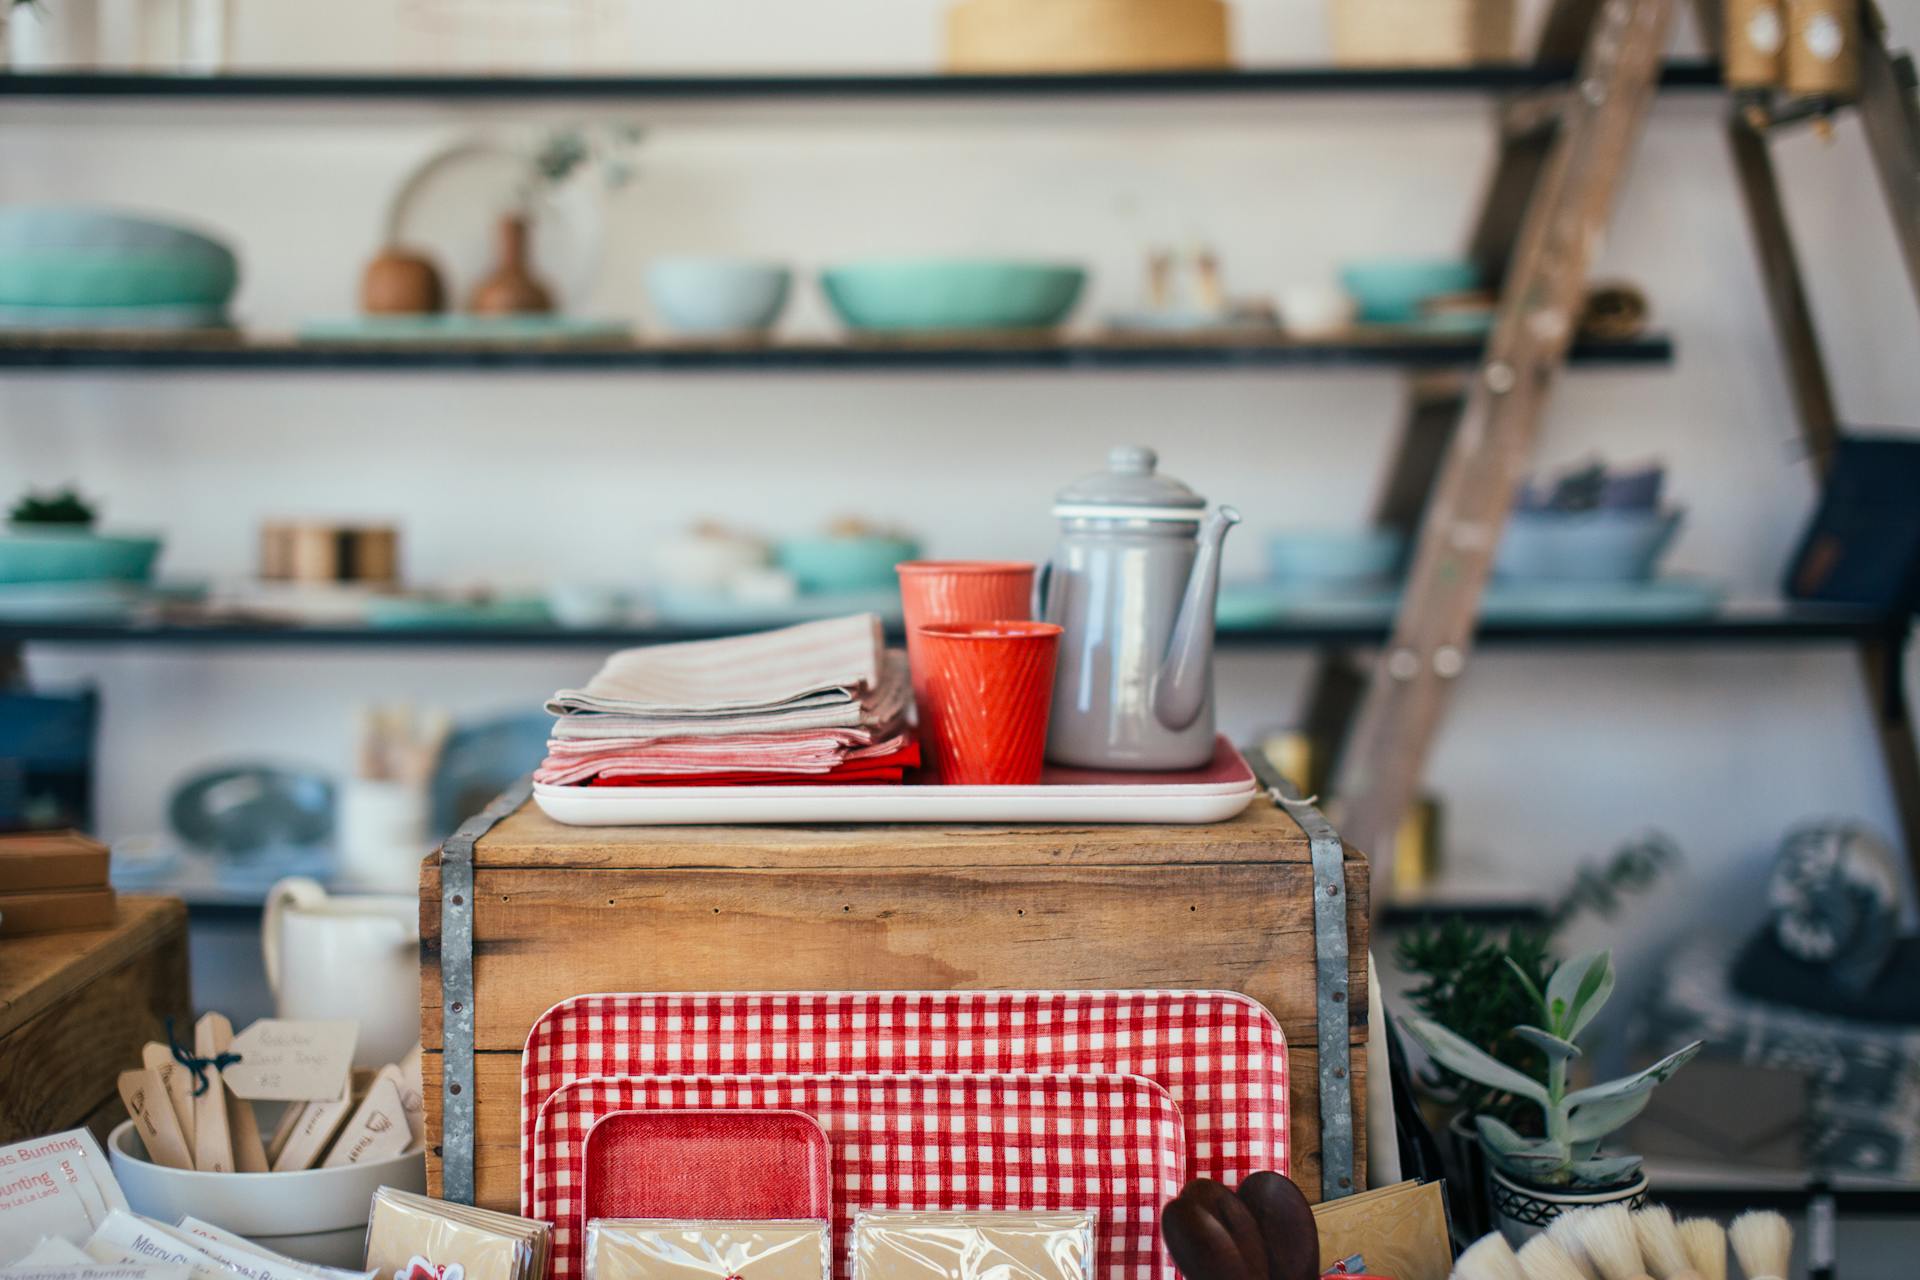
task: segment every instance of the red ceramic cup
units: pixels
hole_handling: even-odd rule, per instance
[[[923,741],[943,783],[951,785],[1032,785],[1038,781],[1042,769],[1061,626],[1021,621],[926,625],[918,629],[923,666],[919,670],[927,691],[920,708]]]
[[[918,628],[929,625],[984,622],[1030,618],[1034,565],[1029,563],[974,561],[918,561],[898,564],[909,660],[916,699],[924,704],[924,683],[921,677],[922,662]]]

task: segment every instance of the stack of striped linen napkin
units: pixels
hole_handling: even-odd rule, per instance
[[[860,614],[746,636],[630,649],[614,654],[583,690],[561,690],[545,705],[558,718],[536,781],[556,785],[639,786],[896,783],[919,762],[918,746],[906,727],[911,688],[904,654],[887,651],[878,615]]]

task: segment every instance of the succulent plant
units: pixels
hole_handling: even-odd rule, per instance
[[[8,514],[11,523],[90,527],[95,518],[95,511],[74,489],[43,492],[30,491],[15,503]]]
[[[1512,1033],[1540,1052],[1545,1064],[1544,1081],[1505,1064],[1437,1022],[1416,1015],[1402,1020],[1407,1033],[1439,1064],[1462,1077],[1539,1107],[1545,1137],[1527,1138],[1499,1118],[1481,1113],[1474,1120],[1489,1162],[1516,1181],[1529,1186],[1584,1191],[1614,1187],[1636,1178],[1642,1161],[1638,1155],[1600,1155],[1603,1141],[1638,1115],[1650,1101],[1652,1090],[1690,1060],[1702,1045],[1698,1041],[1633,1074],[1569,1092],[1570,1065],[1582,1055],[1575,1041],[1612,994],[1615,982],[1610,951],[1583,952],[1555,969],[1543,990],[1515,965],[1511,971],[1540,1013],[1540,1025],[1517,1025]]]

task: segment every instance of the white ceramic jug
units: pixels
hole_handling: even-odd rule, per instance
[[[419,1039],[420,992],[417,899],[405,897],[331,897],[319,883],[301,876],[277,881],[266,899],[262,943],[266,973],[281,1019],[356,1019],[360,1025],[353,1065],[374,1068],[402,1059]]]

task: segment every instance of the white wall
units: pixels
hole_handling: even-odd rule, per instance
[[[1251,516],[1229,546],[1233,573],[1257,572],[1263,531],[1285,524],[1358,523],[1373,490],[1402,394],[1391,372],[1219,376],[503,377],[25,376],[0,380],[0,488],[74,480],[104,498],[111,523],[167,530],[166,573],[244,577],[262,517],[292,513],[401,518],[415,581],[630,577],[649,535],[710,513],[790,531],[850,510],[921,529],[933,554],[1040,556],[1049,544],[1048,494],[1120,440],[1158,443],[1169,470]],[[611,206],[608,258],[590,310],[637,315],[639,267],[655,252],[708,247],[787,257],[804,268],[869,251],[995,250],[1083,257],[1098,271],[1086,318],[1131,299],[1147,239],[1203,233],[1220,245],[1238,291],[1328,277],[1341,259],[1375,253],[1446,252],[1460,242],[1490,156],[1490,105],[1476,98],[1329,98],[1031,107],[790,107],[593,113],[655,124],[639,180]],[[1783,827],[1807,814],[1842,813],[1893,826],[1850,655],[1840,650],[1485,653],[1464,682],[1432,767],[1463,872],[1554,885],[1577,859],[1651,824],[1679,837],[1701,882],[1751,882]],[[1556,396],[1541,461],[1662,455],[1691,517],[1673,564],[1766,594],[1809,509],[1810,492],[1711,95],[1662,98],[1604,254],[1603,271],[1642,281],[1681,351],[1673,369],[1575,374]],[[108,201],[173,212],[224,230],[246,259],[239,310],[250,323],[286,330],[306,316],[345,314],[393,185],[418,159],[485,118],[445,108],[105,107],[10,107],[0,138],[0,199]],[[474,711],[525,706],[592,668],[595,655],[44,648],[29,651],[36,681],[97,681],[105,691],[101,825],[115,837],[157,828],[172,783],[209,760],[270,756],[344,765],[351,701],[402,695]],[[1796,135],[1778,149],[1844,411],[1852,422],[1915,425],[1920,323],[1856,129],[1848,122],[1831,145]],[[635,46],[654,67],[928,66],[935,59],[938,0],[684,5],[636,4],[631,41],[598,45],[609,66]],[[240,57],[267,65],[413,58],[418,37],[370,36],[387,16],[455,4],[284,6],[245,0],[235,30]],[[1231,654],[1222,665],[1226,727],[1240,733],[1288,720],[1309,665],[1304,658]],[[1241,54],[1248,63],[1325,59],[1316,0],[1241,0]],[[792,332],[828,332],[824,308],[807,288],[790,314]],[[1887,5],[1897,33],[1920,39],[1920,0]]]

